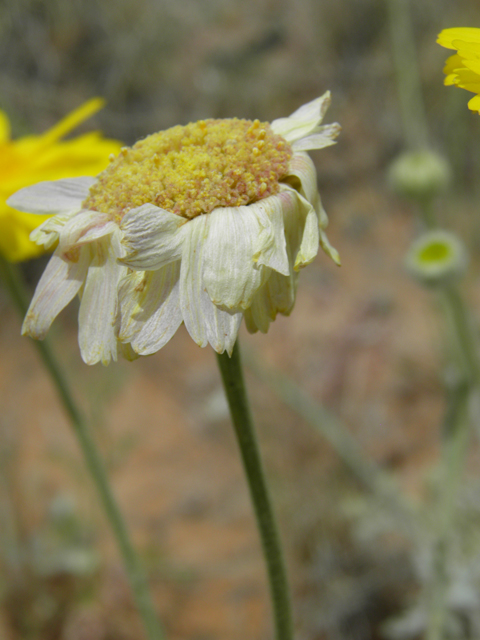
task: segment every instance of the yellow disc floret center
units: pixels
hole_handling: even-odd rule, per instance
[[[278,192],[280,180],[288,174],[288,167],[292,152],[290,146],[283,137],[275,134],[268,123],[236,119],[215,120],[211,119],[173,128],[149,136],[129,148],[124,148],[99,177],[83,204],[84,208],[109,213],[118,223],[128,210],[150,203],[181,216],[189,218],[210,212],[217,207],[236,207],[260,200]]]

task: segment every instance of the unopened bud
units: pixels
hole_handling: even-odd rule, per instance
[[[468,263],[468,253],[463,243],[455,234],[442,230],[434,230],[423,234],[413,242],[406,256],[406,267],[413,277],[426,286],[447,285],[459,279],[465,271]]]
[[[425,150],[404,153],[397,158],[390,167],[388,179],[393,190],[403,196],[418,200],[428,200],[434,197],[446,189],[451,179],[451,173],[449,164],[442,156],[434,152]]]

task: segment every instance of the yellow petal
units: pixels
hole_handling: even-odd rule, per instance
[[[447,86],[452,86],[457,84],[457,75],[454,73],[449,75],[444,79],[444,85]]]
[[[28,238],[32,231],[50,216],[46,216],[19,212],[5,206],[0,208],[0,251],[5,258],[11,262],[18,262],[31,259],[42,255],[45,251],[43,247],[37,245]]]
[[[70,114],[47,132],[39,136],[33,135],[14,140],[9,140],[9,125],[7,117],[0,110],[0,171],[2,178],[0,182],[0,251],[7,260],[14,262],[31,259],[44,253],[44,248],[36,245],[29,238],[31,232],[48,218],[45,216],[20,212],[8,207],[5,202],[7,198],[20,189],[36,183],[70,177],[93,176],[101,172],[108,164],[110,154],[119,154],[121,145],[116,141],[103,138],[98,132],[88,133],[66,141],[59,139],[101,108],[104,103],[103,99],[95,98],[88,101]]]
[[[477,60],[480,59],[480,43],[473,43],[456,40],[452,43],[458,51],[458,55],[463,59]]]
[[[480,114],[480,96],[476,95],[468,102],[468,106],[470,110],[479,112]]]
[[[480,59],[476,60],[472,60],[466,59],[464,61],[464,66],[468,69],[474,72],[475,74],[480,75]]]
[[[41,136],[42,141],[49,144],[56,141],[74,129],[80,124],[100,110],[105,104],[104,98],[93,98],[76,109],[69,114],[53,127]]]
[[[458,48],[453,43],[457,40],[468,42],[480,43],[480,29],[476,28],[467,28],[461,27],[459,28],[453,28],[445,29],[437,36],[437,43],[447,48],[454,49]]]
[[[457,53],[447,58],[443,71],[447,75],[451,74],[464,66],[463,60]]]
[[[0,110],[0,144],[3,143],[8,142],[10,138],[10,125],[9,120],[7,116],[4,112]]]
[[[475,93],[480,93],[480,75],[466,68],[457,70],[455,76],[455,80],[454,84],[462,88]]]

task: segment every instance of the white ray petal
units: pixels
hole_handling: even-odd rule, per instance
[[[222,310],[214,305],[205,289],[203,278],[203,272],[205,248],[205,240],[208,234],[210,216],[204,215],[191,220],[187,226],[188,232],[185,237],[182,256],[180,282],[180,302],[183,320],[190,335],[199,346],[205,347],[209,342],[217,352],[222,353],[225,349],[231,355],[242,317],[242,312],[230,312]]]
[[[164,346],[174,334],[182,322],[182,316],[180,308],[179,292],[180,261],[168,265],[157,271],[144,272],[138,271],[127,275],[120,286],[119,293],[119,301],[121,320],[119,339],[123,342],[131,342],[133,348],[139,355],[148,355],[154,353]]]
[[[341,266],[341,259],[339,254],[337,250],[331,245],[325,232],[320,228],[320,245],[325,253],[339,266]]]
[[[207,239],[205,243],[203,277],[206,289],[213,303],[223,308],[239,310],[248,308],[255,292],[269,276],[269,270],[255,262],[254,256],[259,253],[257,246],[263,230],[258,218],[263,216],[265,226],[272,226],[266,214],[265,207],[249,206],[217,208],[210,213]]]
[[[280,193],[276,195],[249,205],[249,209],[256,215],[262,229],[257,241],[254,259],[259,266],[263,265],[280,273],[287,275],[289,272],[289,264],[286,247],[284,224],[284,219],[286,211],[290,206],[290,196]]]
[[[135,269],[148,270],[156,270],[167,264],[180,259],[182,252],[182,245],[184,234],[183,226],[190,222],[186,219],[150,204],[145,204],[126,213],[120,226],[124,232],[124,243],[126,250],[126,256],[123,260],[124,264]]]
[[[303,234],[301,244],[295,260],[294,268],[296,271],[306,266],[312,262],[318,253],[319,247],[319,227],[317,214],[311,205],[310,206],[305,221]],[[309,203],[305,199],[304,203]]]
[[[317,213],[320,229],[325,229],[328,225],[328,217],[322,205],[319,193],[317,187],[317,179],[315,167],[310,157],[304,152],[296,152],[291,159],[289,167],[289,175],[284,183],[281,183],[280,188],[289,190],[293,187],[297,191],[312,205]]]
[[[67,257],[58,249],[53,254],[38,284],[22,327],[22,334],[39,339],[43,339],[57,315],[73,298],[78,292],[86,276],[90,258],[89,249],[82,248],[71,252]]]
[[[79,344],[83,360],[88,364],[94,364],[100,361],[105,365],[117,358],[117,340],[114,329],[117,307],[117,289],[119,282],[126,274],[127,268],[118,264],[117,259],[122,251],[119,241],[120,232],[109,237],[98,240],[92,248],[93,258],[88,273],[82,295],[79,313]]]
[[[215,351],[220,354],[226,351],[231,357],[243,316],[242,312],[232,312],[220,309],[213,304],[209,298],[208,294],[204,293],[204,302],[203,306],[206,325],[207,337],[208,341]]]
[[[317,254],[319,244],[327,255],[339,266],[341,265],[340,257],[338,252],[330,243],[324,230],[328,224],[328,219],[319,199],[319,208],[316,212],[309,202],[301,195],[297,193],[297,197],[299,206],[299,211],[303,211],[306,215],[300,247],[295,259],[294,269],[297,270],[311,263]]]
[[[293,142],[314,133],[320,124],[330,103],[331,99],[330,92],[327,91],[324,95],[302,106],[288,117],[275,120],[271,123],[272,130],[283,137],[289,142]]]
[[[300,194],[296,189],[285,184],[281,184],[282,195],[290,198],[289,202],[290,206],[284,208],[284,228],[289,266],[289,274],[293,271],[296,258],[301,245],[307,213],[313,208]]]
[[[59,246],[64,250],[68,250],[68,248],[79,244],[83,244],[91,242],[118,231],[118,225],[110,219],[107,214],[95,211],[87,210],[81,210],[66,221],[60,232]]]
[[[317,254],[319,245],[324,251],[336,264],[340,266],[340,258],[338,252],[329,242],[324,230],[329,222],[319,199],[318,204],[319,210],[315,211],[310,202],[297,191],[285,183],[281,190],[295,194],[297,205],[290,218],[285,221],[287,244],[289,251],[289,258],[293,260],[293,268],[297,270],[311,263]]]
[[[119,356],[120,355],[128,361],[132,362],[140,357],[140,354],[135,352],[130,344],[118,342],[117,347]]]
[[[312,160],[308,154],[304,152],[297,152],[291,157],[286,183],[294,187],[302,195],[317,209],[319,205],[319,197],[317,183],[317,178],[315,166]],[[298,181],[294,179],[296,177]]]
[[[50,249],[58,241],[60,233],[67,221],[77,213],[74,210],[69,212],[56,215],[48,219],[32,231],[29,239],[39,245],[43,245],[46,250]]]
[[[95,183],[96,178],[90,177],[80,177],[51,181],[47,181],[23,188],[8,198],[7,203],[9,206],[21,211],[39,214],[58,214],[81,209],[82,203],[88,195],[90,187]]]
[[[283,315],[289,315],[294,307],[296,292],[298,281],[298,272],[293,272],[287,277],[280,274],[274,274],[267,284],[268,296],[270,303],[270,307],[275,313],[280,313]]]
[[[251,306],[245,313],[245,320],[247,329],[250,333],[254,333],[259,330],[263,333],[267,333],[270,323],[275,320],[277,313],[281,313],[284,315],[289,315],[293,308],[295,301],[295,297],[298,278],[298,273],[293,272],[288,276],[273,272],[265,286],[257,292]]]
[[[333,124],[317,127],[308,135],[295,140],[291,144],[292,149],[294,152],[299,151],[305,151],[319,149],[327,147],[336,144],[336,140],[341,130],[339,123],[333,123]]]
[[[195,217],[189,222],[184,240],[181,264],[180,287],[180,302],[183,320],[190,335],[199,346],[204,347],[208,344],[204,315],[202,307],[204,288],[203,279],[203,261],[204,245],[208,232],[209,215]]]
[[[247,329],[251,334],[260,331],[267,334],[270,323],[274,320],[275,317],[270,307],[268,299],[264,298],[266,292],[262,289],[255,297],[250,308],[245,311],[245,321]]]
[[[320,122],[323,118],[331,102],[331,91],[326,91],[323,95],[301,106],[288,117],[308,121],[316,118]]]

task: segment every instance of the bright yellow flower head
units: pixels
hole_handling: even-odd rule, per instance
[[[109,155],[119,153],[121,145],[116,141],[103,138],[99,132],[86,133],[70,140],[61,140],[66,134],[103,107],[104,101],[98,97],[90,100],[71,113],[52,128],[43,134],[27,136],[11,141],[9,122],[4,112],[0,111],[0,252],[8,261],[17,262],[30,259],[44,253],[45,249],[28,239],[31,231],[47,220],[50,216],[17,211],[6,204],[7,198],[21,188],[40,182],[75,176],[96,175],[108,165]]]
[[[450,28],[442,31],[438,36],[437,41],[440,45],[458,52],[454,55],[449,57],[446,62],[444,72],[447,76],[444,81],[445,85],[455,85],[477,94],[468,102],[468,106],[471,110],[480,112],[480,28]]]

